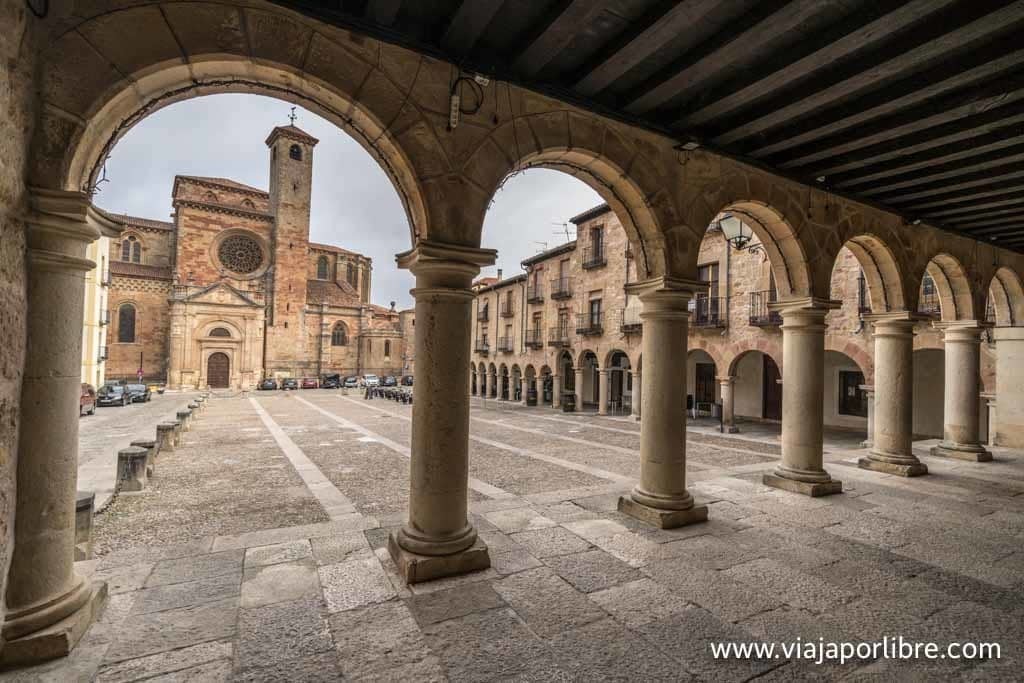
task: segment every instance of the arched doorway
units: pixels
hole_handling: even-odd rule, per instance
[[[780,368],[770,355],[756,350],[749,350],[742,353],[732,361],[729,375],[735,378],[734,390],[734,414],[738,417],[750,417],[776,421],[781,420],[782,412],[782,389]]]
[[[943,438],[945,378],[945,357],[943,349],[935,348],[914,349],[913,356],[913,432],[915,438]]]
[[[228,388],[230,385],[230,361],[228,355],[222,352],[215,352],[208,357],[207,366],[207,385],[211,388]]]
[[[629,359],[625,352],[618,350],[610,352],[606,365],[609,372],[608,379],[609,384],[608,391],[609,411],[619,413],[630,407],[630,400],[632,385]]]

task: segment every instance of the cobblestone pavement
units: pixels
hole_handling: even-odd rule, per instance
[[[3,680],[201,681],[454,680],[775,680],[847,678],[851,680],[1019,680],[1024,632],[1024,455],[997,449],[992,463],[969,463],[930,457],[925,442],[916,444],[932,475],[909,480],[856,469],[857,452],[830,445],[827,466],[844,484],[845,494],[815,500],[760,486],[760,475],[776,462],[769,443],[694,432],[687,446],[693,494],[710,505],[710,522],[670,531],[654,530],[614,511],[618,494],[628,491],[637,473],[638,424],[615,418],[564,415],[547,409],[473,407],[471,428],[471,514],[491,552],[493,568],[474,575],[405,587],[384,549],[388,532],[402,521],[408,486],[409,406],[345,397],[331,390],[214,399],[178,452],[161,454],[150,490],[117,499],[95,525],[99,557],[78,567],[108,582],[111,595],[105,614],[69,659],[5,676]],[[1003,659],[978,662],[870,660],[819,665],[799,659],[713,660],[707,644],[718,641],[875,641],[887,636],[927,642],[980,641],[1001,643]]]
[[[79,423],[79,454],[78,489],[82,491],[92,491],[96,493],[95,503],[96,509],[102,509],[108,502],[114,491],[116,481],[117,451],[129,446],[132,440],[154,439],[156,425],[161,422],[175,419],[176,411],[186,408],[189,402],[199,394],[184,392],[168,392],[162,395],[154,393],[151,401],[144,403],[134,403],[124,407],[97,407],[95,415],[81,416]]]

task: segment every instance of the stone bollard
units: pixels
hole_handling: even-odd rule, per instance
[[[121,492],[141,491],[147,486],[146,464],[148,450],[135,446],[131,446],[118,451],[118,477],[121,484]]]
[[[176,415],[177,419],[181,426],[181,431],[186,432],[190,431],[191,426],[191,410],[177,410]]]
[[[157,452],[164,451],[174,451],[176,444],[175,433],[175,423],[170,422],[159,423],[156,427],[156,440],[158,445]]]
[[[176,447],[181,445],[182,441],[182,426],[180,422],[176,420],[172,423],[174,427],[173,433],[174,435],[174,443]]]
[[[195,401],[198,404],[200,411],[204,412],[208,406],[208,402],[205,396],[201,396],[195,399]]]
[[[94,492],[77,491],[76,500],[75,535],[75,561],[89,560],[92,556],[91,533],[94,510],[95,496]]]
[[[200,404],[193,401],[193,402],[189,403],[188,407],[191,412],[192,416],[192,420],[198,419],[200,410]]]
[[[157,442],[153,440],[136,440],[131,442],[130,446],[147,449],[147,460],[146,469],[147,477],[154,476],[156,461],[158,453]]]

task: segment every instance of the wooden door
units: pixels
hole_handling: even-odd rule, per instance
[[[695,368],[695,401],[699,403],[715,403],[715,383],[716,385],[715,373],[716,365],[708,363],[696,363]]]
[[[781,375],[775,362],[767,355],[763,355],[763,415],[765,419],[782,420],[782,386],[779,382]]]
[[[208,359],[207,374],[207,383],[210,388],[228,388],[230,385],[230,362],[228,357],[225,353],[217,352],[210,355]]]

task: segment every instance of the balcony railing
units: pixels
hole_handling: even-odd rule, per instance
[[[728,328],[728,297],[711,297],[705,294],[698,294],[690,301],[691,321],[691,326],[702,328]]]
[[[109,309],[105,309],[100,312],[99,323],[101,326],[110,324],[111,314]]]
[[[107,360],[109,356],[108,355],[108,346],[100,346],[98,350],[98,354],[97,358],[98,362],[102,362]]]
[[[993,324],[997,322],[995,303],[991,296],[986,299],[985,322]]]
[[[560,347],[567,347],[571,344],[570,328],[566,325],[564,326],[554,327],[549,329],[548,344],[549,346]]]
[[[565,277],[563,278],[556,278],[551,281],[551,291],[550,295],[552,299],[557,300],[570,298],[572,295],[572,285],[571,278]]]
[[[478,353],[484,354],[484,355],[488,354],[490,349],[489,342],[487,339],[478,339],[475,344],[474,350]]]
[[[620,331],[624,334],[633,334],[642,332],[642,322],[640,316],[640,309],[636,308],[632,309],[623,309],[620,313]]]
[[[781,315],[776,311],[770,311],[767,304],[775,302],[776,298],[775,294],[769,290],[750,292],[749,324],[753,326],[757,326],[761,327],[781,325],[782,321]]]
[[[923,293],[919,301],[918,312],[922,314],[934,317],[939,317],[941,313],[941,308],[937,290]]]
[[[489,307],[486,306],[477,310],[477,320],[481,322],[487,322],[489,319]]]
[[[543,347],[542,329],[537,328],[535,329],[529,329],[525,330],[524,343],[527,348],[539,349]]]
[[[535,285],[528,285],[527,290],[527,299],[528,303],[533,304],[542,303],[544,299],[542,287],[539,283]]]
[[[513,338],[509,336],[510,337],[499,337],[497,340],[497,351],[502,352],[511,352],[514,350],[513,345]]]
[[[589,269],[600,267],[607,264],[606,253],[602,243],[584,248],[583,253],[583,259],[582,268]]]
[[[577,315],[576,333],[585,336],[593,336],[603,334],[603,314],[599,313],[584,313]]]
[[[505,318],[509,318],[514,316],[515,311],[513,302],[509,300],[502,303],[501,307],[500,312],[501,317]]]

